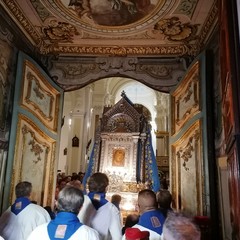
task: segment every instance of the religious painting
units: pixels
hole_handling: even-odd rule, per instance
[[[117,167],[123,167],[125,163],[125,150],[123,149],[114,149],[113,151],[112,166]]]
[[[104,0],[100,1],[96,0],[61,0],[62,4],[67,8],[69,12],[73,13],[80,19],[85,22],[90,23],[93,25],[112,26],[121,26],[130,24],[138,21],[144,18],[149,14],[155,9],[158,2],[157,0],[140,0],[136,1],[130,0]]]
[[[75,135],[72,140],[72,147],[79,147],[79,138]]]

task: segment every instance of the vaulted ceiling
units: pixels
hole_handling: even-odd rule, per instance
[[[57,56],[57,61],[53,62],[53,67],[49,70],[56,82],[66,90],[70,90],[81,87],[100,77],[108,77],[117,74],[137,79],[143,83],[158,90],[167,91],[177,83],[185,70],[184,62],[178,59],[188,56],[195,56],[204,48],[216,26],[218,13],[217,0],[88,0],[1,0],[0,4],[40,54]],[[165,74],[169,74],[170,69],[165,66],[171,66],[171,79]],[[106,61],[105,56],[114,58]],[[166,67],[161,69],[161,64]],[[156,78],[161,80],[156,83]],[[92,75],[89,78],[89,71]]]

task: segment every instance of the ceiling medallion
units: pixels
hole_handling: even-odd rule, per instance
[[[48,0],[49,4],[56,10],[61,17],[67,19],[75,25],[84,28],[85,30],[104,33],[108,34],[109,32],[114,33],[121,33],[125,34],[131,32],[137,31],[140,28],[145,28],[150,25],[154,24],[157,20],[165,15],[170,9],[172,5],[172,0],[159,1],[157,0],[142,0],[138,1],[122,0],[101,0],[103,1],[95,0]]]

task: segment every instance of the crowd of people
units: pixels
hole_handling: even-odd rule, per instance
[[[84,173],[74,174],[71,177],[59,174],[57,182],[55,208],[52,210],[49,206],[44,208],[31,201],[32,183],[24,181],[19,183],[15,186],[16,201],[0,216],[0,239],[11,240],[55,240],[59,239],[66,240],[82,239],[87,240],[192,240],[200,240],[200,231],[191,218],[187,217],[180,213],[175,212],[171,207],[172,197],[169,191],[165,189],[161,189],[156,193],[149,189],[141,190],[138,194],[138,214],[130,214],[127,218],[123,227],[119,204],[121,200],[121,195],[117,194],[113,195],[110,202],[106,198],[107,188],[109,184],[109,180],[107,175],[98,171],[88,178],[88,192],[83,191],[82,182]]]

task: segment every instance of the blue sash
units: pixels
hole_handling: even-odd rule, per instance
[[[59,212],[56,216],[56,218],[49,223],[47,227],[48,234],[50,239],[53,240],[61,239],[62,240],[66,240],[70,238],[78,229],[80,227],[83,225],[79,220],[76,215],[76,214],[68,212]]]
[[[149,211],[142,214],[139,219],[138,225],[140,225],[157,233],[161,235],[162,234],[162,230],[165,219],[165,218],[162,213],[158,210],[151,210],[153,211]]]
[[[28,206],[31,202],[28,198],[24,197],[21,197],[16,199],[14,204],[11,207],[11,212],[12,212],[16,215],[18,215],[24,208]]]
[[[91,200],[92,203],[96,210],[97,210],[108,202],[105,198],[105,195],[107,194],[103,193],[89,192],[89,194],[88,195]]]

